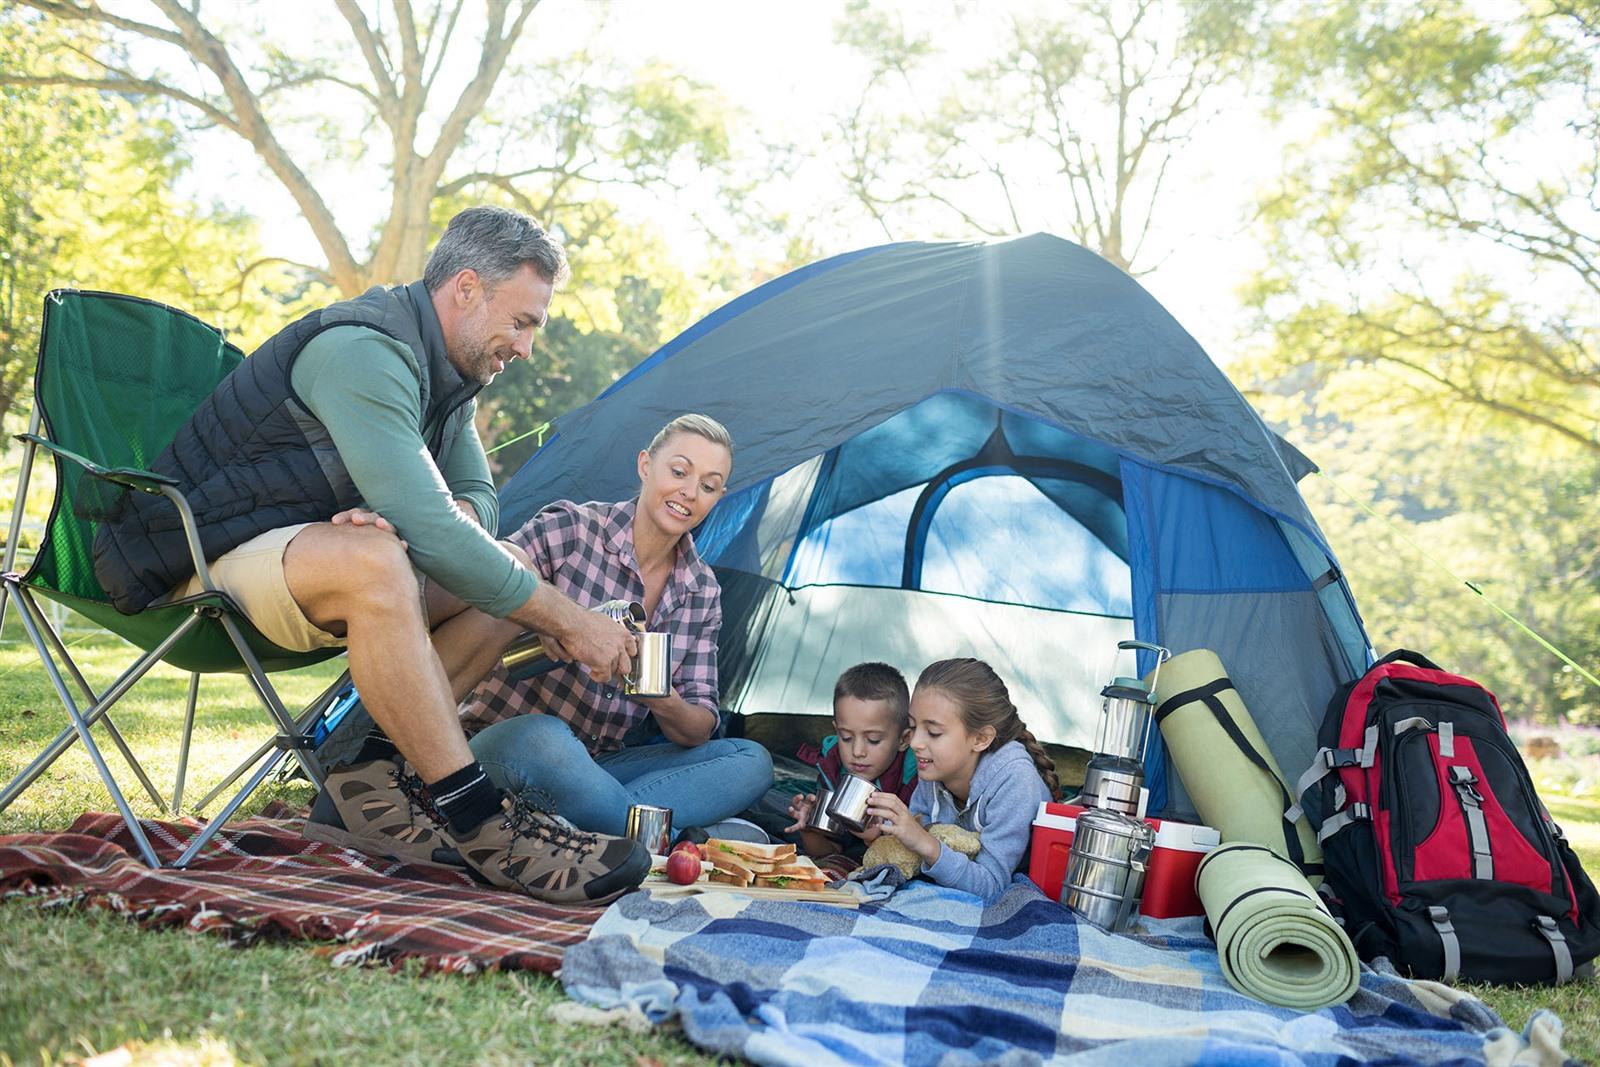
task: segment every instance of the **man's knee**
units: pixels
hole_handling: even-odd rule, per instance
[[[533,569],[533,564],[529,555],[523,548],[508,540],[503,540],[498,543],[509,552],[526,568]]]
[[[356,611],[420,610],[417,579],[404,545],[393,533],[373,527],[339,526],[320,524],[301,530],[284,553],[284,574],[292,594],[303,604],[344,615]]]

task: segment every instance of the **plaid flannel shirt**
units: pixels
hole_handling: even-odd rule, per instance
[[[506,539],[527,550],[540,576],[582,606],[591,608],[612,599],[644,602],[644,588],[634,551],[632,531],[636,502],[577,504],[563,499],[546,507]],[[564,664],[532,678],[512,683],[501,665],[464,700],[460,710],[463,727],[470,734],[518,714],[537,712],[555,715],[566,721],[594,756],[622,748],[624,735],[651,714],[648,708],[623,694],[619,685],[595,683],[577,664]],[[710,567],[700,559],[688,534],[679,543],[677,558],[647,629],[672,634],[671,684],[683,700],[718,713],[717,646],[721,621],[720,588]]]

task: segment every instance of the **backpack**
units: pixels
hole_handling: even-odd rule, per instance
[[[1600,952],[1600,896],[1538,797],[1493,695],[1473,680],[1444,672],[1421,654],[1399,649],[1335,694],[1324,719],[1313,764],[1299,782],[1295,818],[1303,805],[1324,848],[1325,893],[1363,960],[1382,955],[1415,977],[1511,983],[1566,982]]]

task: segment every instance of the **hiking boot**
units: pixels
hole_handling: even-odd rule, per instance
[[[534,808],[509,791],[502,795],[502,816],[488,818],[470,835],[453,834],[455,846],[468,867],[493,886],[517,890],[542,901],[563,904],[604,904],[641,884],[651,868],[650,852],[631,839],[579,831],[565,820]]]
[[[409,864],[448,866],[448,851],[452,843],[444,834],[444,822],[425,795],[421,779],[399,764],[382,758],[331,769],[302,830],[304,838],[335,844]]]

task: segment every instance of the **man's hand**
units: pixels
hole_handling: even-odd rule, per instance
[[[399,536],[394,526],[386,519],[375,512],[362,508],[352,508],[335,514],[329,521],[334,525],[371,526]],[[407,544],[402,537],[401,542],[403,546]]]
[[[632,659],[638,651],[636,638],[622,623],[599,613],[577,609],[557,643],[573,659],[587,667],[594,681],[604,683],[623,677],[632,670]]]

